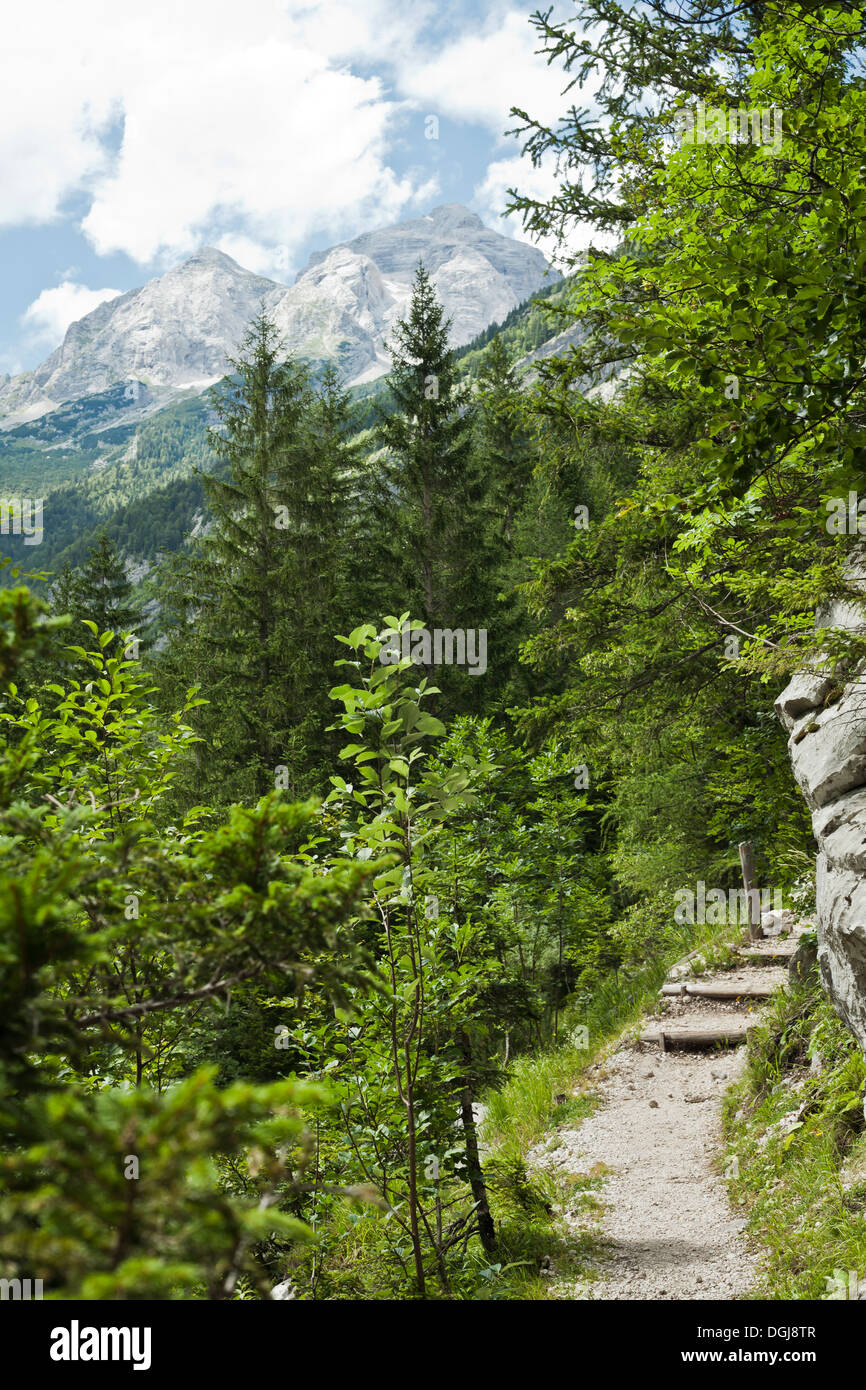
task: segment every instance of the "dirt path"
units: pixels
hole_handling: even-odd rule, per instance
[[[742,1221],[730,1209],[722,1171],[724,1152],[720,1121],[722,1098],[746,1065],[745,1047],[706,1051],[662,1051],[658,1044],[627,1039],[589,1074],[602,1105],[576,1128],[558,1130],[555,1147],[544,1143],[531,1154],[529,1163],[557,1170],[564,1177],[605,1173],[606,1178],[598,1194],[602,1208],[593,1219],[582,1203],[562,1217],[572,1233],[595,1229],[604,1241],[605,1254],[597,1261],[597,1277],[574,1285],[553,1273],[551,1292],[557,1298],[706,1300],[740,1298],[747,1294],[755,1278],[756,1257],[745,1244]],[[658,1012],[644,1020],[641,1029],[675,1034],[680,1031],[748,1026],[757,1020],[763,1001],[674,998],[660,1001]],[[700,983],[783,985],[788,976],[785,967],[760,965],[700,975]],[[761,953],[780,949],[781,942],[766,942]]]

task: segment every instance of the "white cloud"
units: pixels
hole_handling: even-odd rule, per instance
[[[534,167],[528,159],[516,155],[491,162],[484,177],[474,190],[473,204],[478,212],[499,229],[521,239],[531,239],[524,230],[522,217],[516,213],[501,217],[511,200],[508,195],[509,189],[515,189],[518,194],[545,202],[558,192],[565,181],[565,176],[557,172],[555,159],[551,158]],[[611,249],[618,239],[614,233],[599,233],[589,222],[572,225],[568,231],[565,243],[561,247],[555,236],[532,239],[548,258],[564,271],[566,259],[577,257],[592,244],[599,249]],[[575,170],[570,170],[568,176],[572,181],[575,177]]]
[[[288,282],[300,267],[301,248],[313,238],[326,244],[423,209],[435,195],[429,160],[398,174],[392,165],[408,117],[430,112],[483,126],[499,138],[510,123],[508,108],[518,104],[545,121],[557,118],[573,98],[563,99],[564,73],[533,53],[538,39],[523,10],[507,0],[362,0],[245,0],[240,21],[235,0],[150,0],[149,6],[117,5],[111,0],[34,0],[20,9],[0,55],[0,225],[34,224],[68,216],[74,196],[85,233],[99,253],[123,252],[150,269],[162,268],[205,243],[218,245],[245,266]],[[506,183],[535,179],[530,165],[515,157],[494,162],[477,190],[476,206],[488,216],[502,210]],[[82,295],[102,293],[85,289],[68,273],[63,282]],[[45,292],[59,308],[61,287]],[[514,222],[501,229],[521,233]]]
[[[264,277],[276,280],[281,283],[289,283],[293,264],[285,248],[265,245],[247,235],[227,233],[214,240],[215,246],[233,259],[244,268]]]
[[[574,98],[561,96],[568,79],[561,65],[548,66],[544,57],[534,53],[540,41],[523,8],[502,13],[493,10],[485,24],[457,37],[434,56],[420,63],[417,53],[399,66],[400,91],[429,110],[459,120],[483,124],[500,136],[515,124],[509,113],[513,106],[522,108],[538,120],[554,122],[565,113]]]
[[[359,61],[374,65],[403,63],[411,59],[417,62],[423,32],[434,22],[456,28],[461,22],[472,25],[473,19],[462,0],[456,0],[453,15],[448,15],[445,0],[362,0],[327,0],[306,4],[302,1],[284,0],[279,6],[291,27],[291,34],[295,41],[329,57],[333,62]]]
[[[475,187],[473,203],[478,212],[500,230],[524,240],[529,239],[523,228],[522,218],[516,212],[502,217],[510,201],[508,191],[512,188],[524,196],[546,200],[558,191],[561,182],[552,160],[535,168],[528,159],[515,155],[492,162],[488,167],[485,178]],[[534,241],[549,259],[553,259],[557,249],[555,238],[541,238]]]
[[[43,291],[27,308],[21,318],[22,325],[28,330],[29,343],[34,347],[54,348],[61,342],[69,325],[88,314],[101,303],[116,298],[122,291],[109,288],[94,290],[65,279],[60,285]]]
[[[0,196],[0,226],[50,222],[60,214],[64,200],[98,174],[106,165],[106,150],[102,138],[111,114],[111,103],[100,99],[82,69],[74,64],[63,73],[49,48],[34,35],[32,43],[17,49],[15,39],[5,36],[0,71],[0,164],[4,170]]]
[[[335,239],[399,215],[413,202],[414,182],[390,168],[387,149],[407,106],[370,73],[410,50],[432,7],[431,0],[408,6],[400,0],[327,0],[317,7],[306,0],[245,0],[241,25],[236,5],[228,0],[152,0],[148,6],[117,6],[106,0],[35,0],[16,15],[15,35],[6,37],[0,61],[0,163],[4,168],[0,225],[47,222],[62,216],[72,195],[90,201],[82,226],[98,252],[123,251],[142,264],[175,260],[205,241],[230,233],[259,245],[285,245],[290,256],[312,235]],[[366,65],[364,77],[349,69],[356,57]]]
[[[397,83],[404,96],[422,109],[460,121],[483,125],[497,137],[502,154],[488,165],[485,175],[474,188],[473,206],[492,227],[523,240],[528,239],[519,215],[502,216],[509,202],[508,188],[545,201],[558,191],[562,182],[553,157],[536,166],[520,152],[519,137],[505,135],[520,123],[510,114],[512,106],[525,110],[529,117],[554,128],[573,105],[594,109],[594,85],[564,91],[571,79],[559,60],[549,66],[544,55],[536,52],[541,40],[523,8],[503,12],[492,5],[486,20],[454,38],[425,62],[401,63]],[[534,240],[550,260],[559,261],[561,252],[575,256],[593,240],[590,226],[573,230],[564,249],[551,236]]]
[[[354,232],[370,214],[381,220],[397,216],[414,194],[411,181],[396,176],[386,162],[387,135],[397,106],[383,99],[381,81],[332,70],[320,56],[273,40],[254,47],[218,54],[191,70],[179,67],[156,76],[127,112],[124,140],[115,171],[97,183],[94,201],[82,227],[100,253],[123,250],[140,262],[186,253],[208,239],[213,226],[239,220],[251,240],[288,246],[290,254],[313,234],[338,236],[350,225]]]

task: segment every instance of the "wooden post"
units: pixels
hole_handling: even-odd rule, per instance
[[[750,842],[741,842],[738,847],[741,863],[743,882],[749,907],[749,935],[751,940],[761,939],[763,935],[760,918],[760,899],[756,881],[754,859],[752,847]]]

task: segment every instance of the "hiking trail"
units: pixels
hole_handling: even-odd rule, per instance
[[[720,1119],[723,1096],[745,1067],[747,1030],[756,1024],[769,995],[787,982],[787,965],[796,950],[801,929],[790,920],[779,926],[777,914],[769,914],[764,939],[734,946],[736,966],[695,975],[701,952],[694,952],[670,970],[655,1012],[624,1034],[586,1074],[601,1104],[576,1127],[563,1127],[531,1151],[529,1167],[556,1169],[564,1178],[605,1176],[594,1217],[583,1201],[561,1213],[568,1236],[592,1230],[602,1240],[603,1253],[592,1261],[595,1277],[574,1282],[550,1267],[551,1295],[562,1299],[643,1300],[737,1299],[746,1295],[756,1278],[757,1258],[744,1239],[744,1221],[731,1210],[722,1173],[723,1145]]]

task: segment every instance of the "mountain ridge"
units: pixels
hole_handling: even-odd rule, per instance
[[[172,269],[104,303],[70,325],[62,343],[38,367],[0,384],[0,430],[35,421],[72,402],[127,382],[129,418],[163,406],[183,391],[202,391],[223,376],[253,315],[262,307],[271,314],[290,352],[316,364],[333,360],[347,385],[375,379],[389,370],[388,338],[408,307],[415,267],[423,262],[452,322],[452,344],[462,346],[541,287],[550,269],[541,251],[487,228],[477,214],[453,202],[436,207],[428,214],[371,231],[312,255],[291,286],[249,272],[225,252],[206,245]]]
[[[0,432],[0,474],[6,494],[45,496],[46,532],[39,559],[55,573],[65,563],[82,564],[103,530],[117,543],[132,566],[149,568],[159,554],[181,548],[205,506],[200,481],[190,473],[195,468],[207,473],[221,466],[207,448],[206,432],[210,411],[207,394],[179,393],[174,401],[143,416],[124,419],[118,410],[123,388],[117,385],[113,390],[75,402],[37,421]],[[523,373],[557,334],[558,323],[547,306],[560,300],[568,282],[549,283],[454,354],[457,371],[468,380],[474,380],[492,336],[500,335],[509,360]],[[359,438],[364,436],[379,409],[389,410],[388,382],[379,378],[350,388],[355,405]],[[6,549],[17,559],[33,558],[21,550],[16,537],[5,537]],[[50,459],[52,476],[46,476]]]

